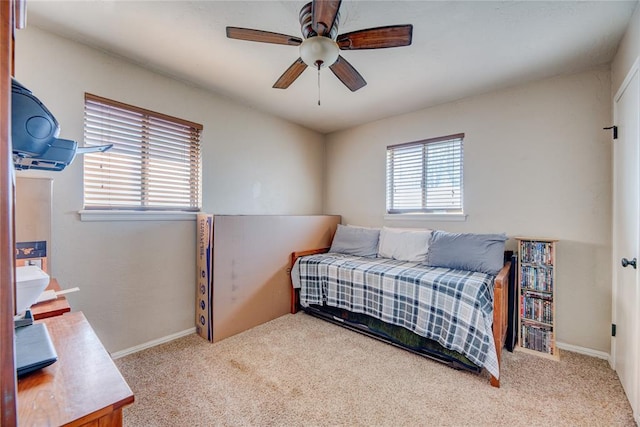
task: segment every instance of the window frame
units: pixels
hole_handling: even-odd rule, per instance
[[[88,125],[87,115],[90,103],[98,103],[110,108],[122,110],[131,115],[140,115],[140,126],[143,130],[140,134],[140,139],[132,146],[138,146],[140,150],[140,181],[136,191],[139,191],[139,202],[128,204],[110,204],[107,196],[104,204],[87,204],[87,195],[92,193],[87,191],[87,165],[86,160],[83,166],[83,208],[80,212],[81,220],[107,220],[107,218],[122,219],[148,219],[143,217],[147,216],[159,219],[169,219],[173,216],[178,219],[190,218],[194,214],[200,211],[202,206],[202,157],[200,143],[203,126],[200,124],[92,94],[85,92],[84,103],[85,116],[84,120],[85,146],[92,146],[98,143],[95,141],[88,143],[87,131]],[[153,142],[153,138],[149,138],[145,129],[161,126],[162,121],[178,128],[183,127],[192,136],[180,139],[185,143],[184,148],[192,158],[195,152],[195,160],[185,160],[183,166],[189,165],[188,192],[189,206],[181,205],[164,206],[148,201],[149,188],[153,188],[153,184],[149,187],[149,177],[153,174],[150,170],[148,160],[145,153]],[[107,139],[99,143],[117,143]]]
[[[405,143],[390,145],[387,146],[386,156],[385,197],[386,213],[385,218],[399,218],[406,217],[411,219],[429,216],[429,218],[436,218],[440,220],[465,220],[464,207],[464,133],[458,133],[449,135]],[[437,207],[429,207],[428,200],[425,199],[427,193],[425,189],[428,171],[428,158],[424,156],[428,145],[450,141],[459,141],[459,162],[452,162],[453,168],[459,168],[459,205],[450,209]],[[400,208],[394,207],[394,203],[392,190],[394,179],[394,166],[398,166],[393,161],[393,155],[398,153],[394,150],[407,149],[413,147],[422,147],[422,153],[420,157],[421,166],[420,187],[421,207]]]

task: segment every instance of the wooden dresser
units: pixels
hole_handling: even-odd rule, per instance
[[[102,427],[122,425],[122,408],[134,402],[134,395],[81,311],[38,320],[46,325],[58,355],[58,361],[47,367],[18,379],[18,392],[17,401],[19,426],[98,426]]]

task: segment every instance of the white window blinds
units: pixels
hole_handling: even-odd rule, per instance
[[[463,143],[464,133],[403,144],[387,146],[387,213],[463,213]]]
[[[84,134],[86,146],[113,144],[113,148],[103,153],[86,154],[84,158],[84,209],[164,210],[197,211],[201,205],[201,179],[200,136],[202,125],[135,107],[89,94],[85,94],[85,127]]]

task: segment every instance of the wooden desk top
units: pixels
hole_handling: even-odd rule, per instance
[[[31,307],[32,315],[36,320],[54,316],[57,316],[70,311],[70,306],[65,296],[60,296],[54,300],[47,301],[35,304]],[[60,291],[61,289],[56,279],[55,278],[51,278],[46,290]]]
[[[18,379],[18,426],[39,426],[82,425],[108,416],[134,401],[134,395],[81,311],[37,321],[46,325],[58,356],[58,361],[47,367]]]

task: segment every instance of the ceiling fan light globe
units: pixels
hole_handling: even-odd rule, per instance
[[[304,40],[300,47],[300,56],[305,64],[311,67],[317,68],[319,63],[321,68],[327,67],[333,65],[339,57],[339,48],[335,41],[323,36],[315,36]]]

